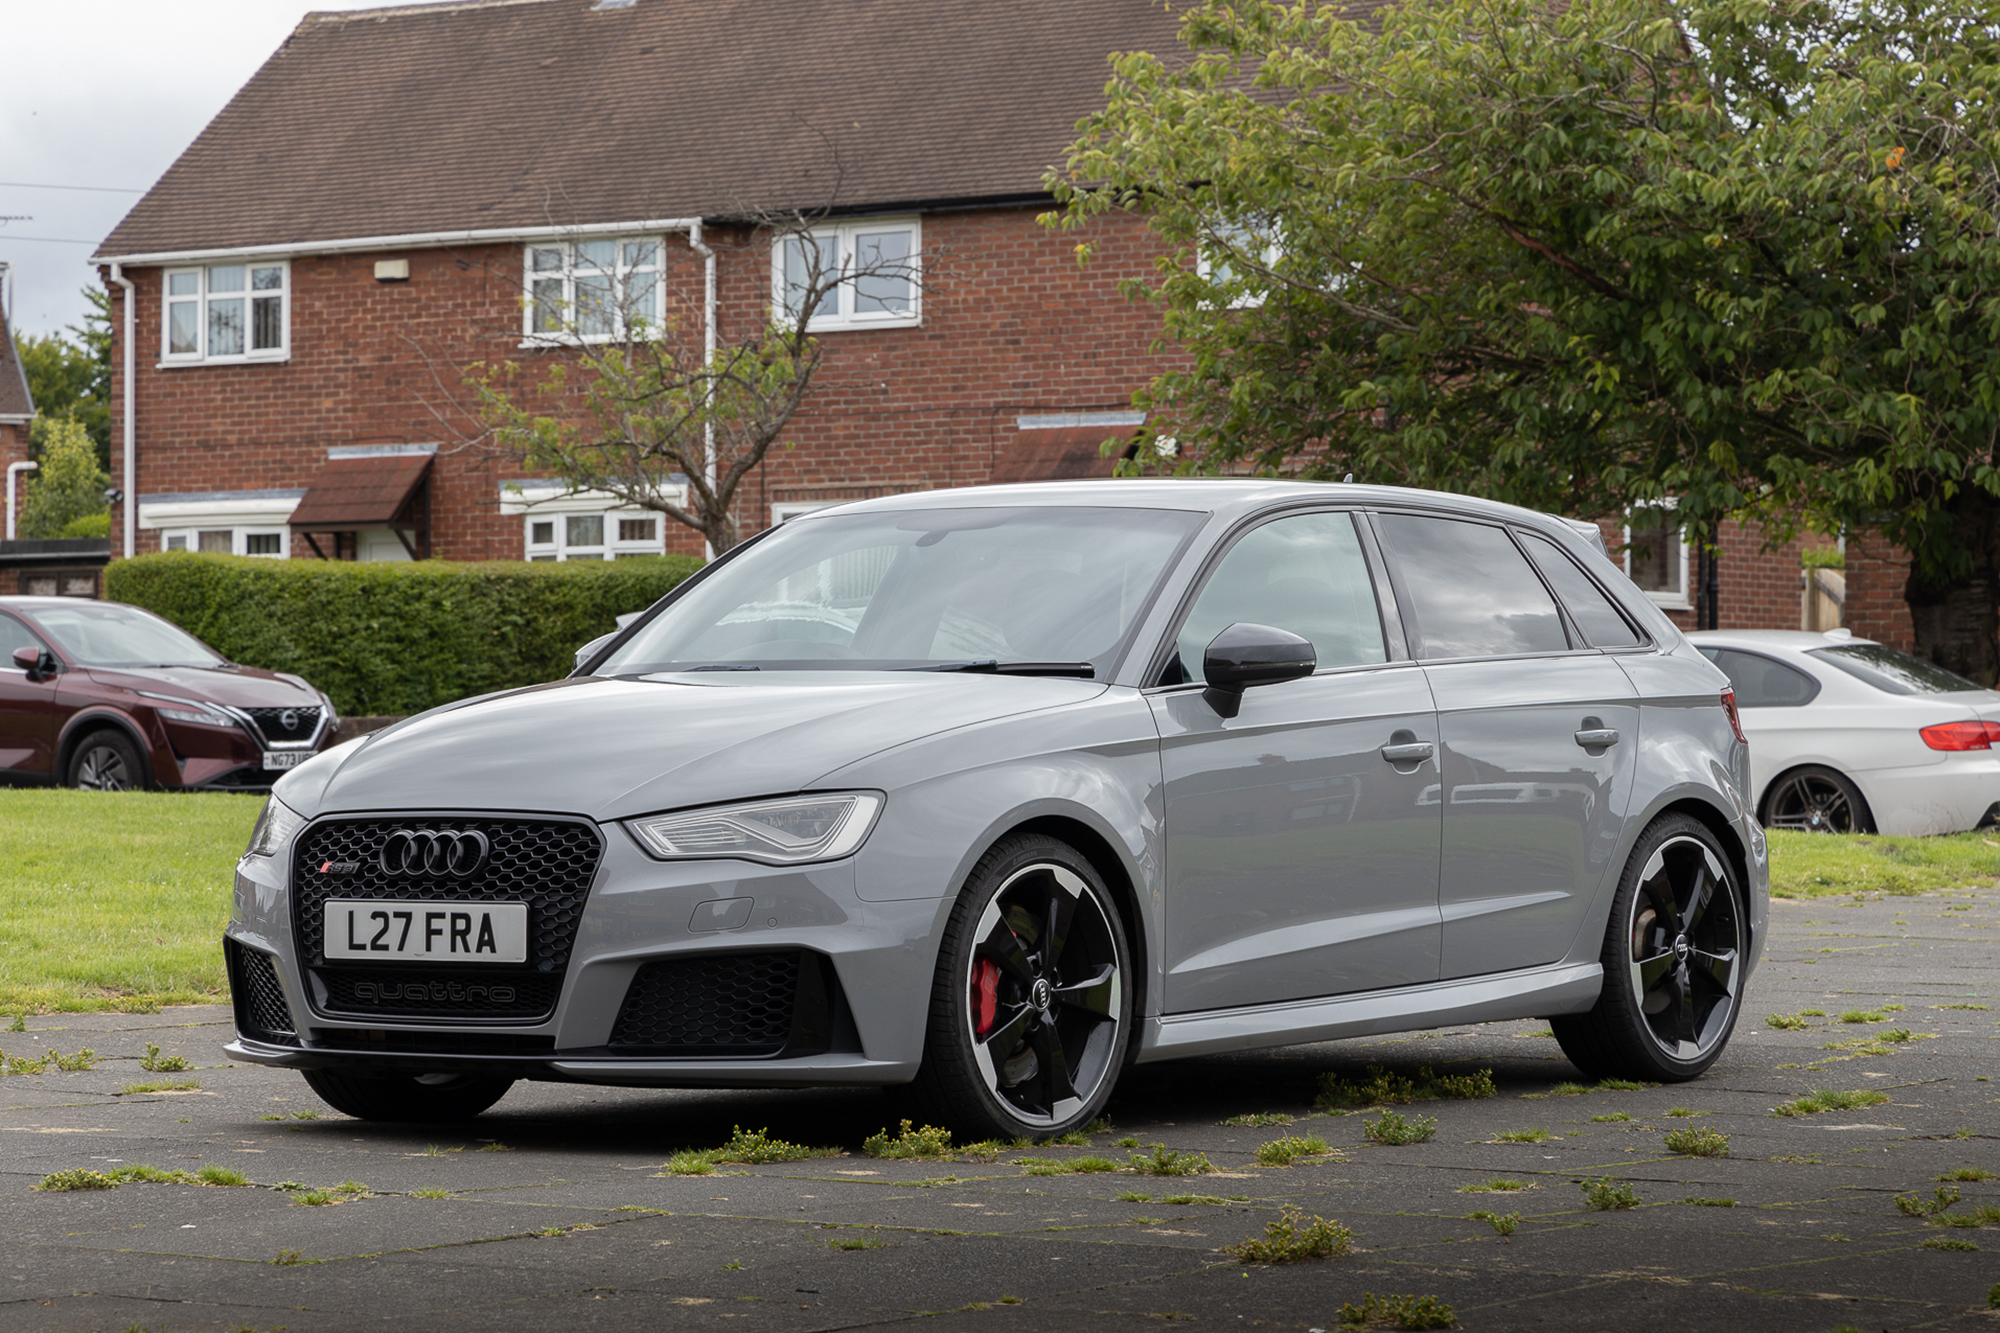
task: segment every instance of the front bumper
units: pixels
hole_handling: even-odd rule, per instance
[[[929,996],[939,927],[948,899],[865,902],[856,893],[852,860],[787,869],[727,861],[661,863],[646,857],[618,827],[606,826],[602,857],[586,895],[554,1008],[536,1021],[357,1013],[351,994],[335,1005],[323,979],[329,966],[302,967],[283,857],[246,857],[237,867],[233,918],[226,933],[235,970],[245,949],[269,957],[269,989],[281,995],[287,1030],[271,1040],[278,1018],[251,1022],[244,1009],[253,988],[239,986],[238,1039],[226,1048],[235,1060],[291,1068],[508,1071],[516,1077],[643,1086],[786,1086],[907,1083],[920,1063],[926,1005],[911,998]],[[830,1024],[807,1053],[768,1052],[740,1055],[660,1054],[658,1048],[622,1052],[612,1040],[646,965],[769,955],[797,950],[804,968],[826,968]],[[449,984],[449,963],[423,971]],[[715,911],[717,903],[747,904],[748,910]]]

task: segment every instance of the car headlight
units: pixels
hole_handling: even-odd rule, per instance
[[[628,821],[626,825],[649,854],[659,859],[732,858],[782,865],[843,858],[860,848],[884,803],[881,794],[845,793],[837,795],[807,796],[651,816]]]
[[[155,701],[154,711],[163,718],[180,722],[233,728],[236,724],[233,718],[200,702],[166,695],[140,691],[141,696]]]
[[[272,796],[267,801],[252,831],[246,856],[274,856],[285,847],[304,824],[306,819]]]

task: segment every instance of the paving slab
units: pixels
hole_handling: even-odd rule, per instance
[[[355,1122],[321,1105],[296,1075],[226,1062],[229,1015],[216,1005],[145,1015],[44,1015],[0,1039],[9,1058],[94,1052],[92,1068],[0,1076],[0,1330],[261,1330],[575,1328],[1108,1328],[1195,1324],[1329,1330],[1363,1293],[1436,1296],[1466,1329],[1731,1326],[1779,1330],[1996,1328],[1988,1291],[2000,1283],[2000,1226],[1944,1226],[1922,1213],[1956,1190],[1948,1217],[1999,1208],[2000,892],[1967,888],[1917,897],[1775,903],[1773,940],[1730,1051],[1694,1084],[1609,1091],[1586,1088],[1541,1022],[1482,1025],[1215,1057],[1131,1070],[1089,1145],[1011,1150],[992,1160],[902,1161],[868,1158],[861,1140],[900,1118],[894,1096],[863,1090],[669,1092],[524,1083],[473,1124],[420,1131]],[[1366,1137],[1378,1114],[1315,1110],[1319,1079],[1422,1064],[1447,1074],[1491,1070],[1496,1096],[1395,1108],[1436,1122],[1430,1140],[1391,1148]],[[1340,1221],[1355,1234],[1347,1256],[1289,1265],[1246,1265],[1223,1252],[1291,1211]],[[673,1152],[721,1144],[737,1125],[828,1150],[824,1157],[679,1177],[663,1169]],[[68,1194],[34,1189],[52,1171],[142,1165],[191,1173],[217,1165],[243,1174],[249,1187],[146,1183]],[[1036,1174],[1089,1154],[1121,1164],[1157,1145],[1208,1158],[1210,1172],[1177,1178],[1118,1172]],[[1283,1134],[1320,1134],[1336,1153],[1283,1168],[1259,1164],[1257,1147]],[[1850,1109],[1786,1118],[1775,1108],[1821,1087],[1882,1094]],[[1666,1136],[1692,1127],[1727,1136],[1728,1156],[1694,1157],[1668,1150]],[[1584,1187],[1599,1180],[1637,1195],[1635,1207],[1592,1208]],[[365,1186],[315,1206],[300,1196],[346,1182]],[[1292,1117],[1289,1126],[1223,1123],[1255,1113]]]

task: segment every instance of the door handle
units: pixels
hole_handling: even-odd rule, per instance
[[[1431,742],[1389,743],[1380,748],[1380,754],[1386,761],[1396,764],[1420,762],[1432,758],[1436,749]]]
[[[1602,748],[1617,744],[1620,739],[1620,734],[1616,729],[1604,728],[1587,728],[1574,732],[1575,743],[1587,749]]]

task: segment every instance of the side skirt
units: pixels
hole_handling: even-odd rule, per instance
[[[1136,1064],[1224,1051],[1235,1051],[1437,1027],[1584,1012],[1596,1002],[1604,982],[1600,963],[1554,964],[1498,975],[1459,979],[1392,990],[1147,1019]]]

